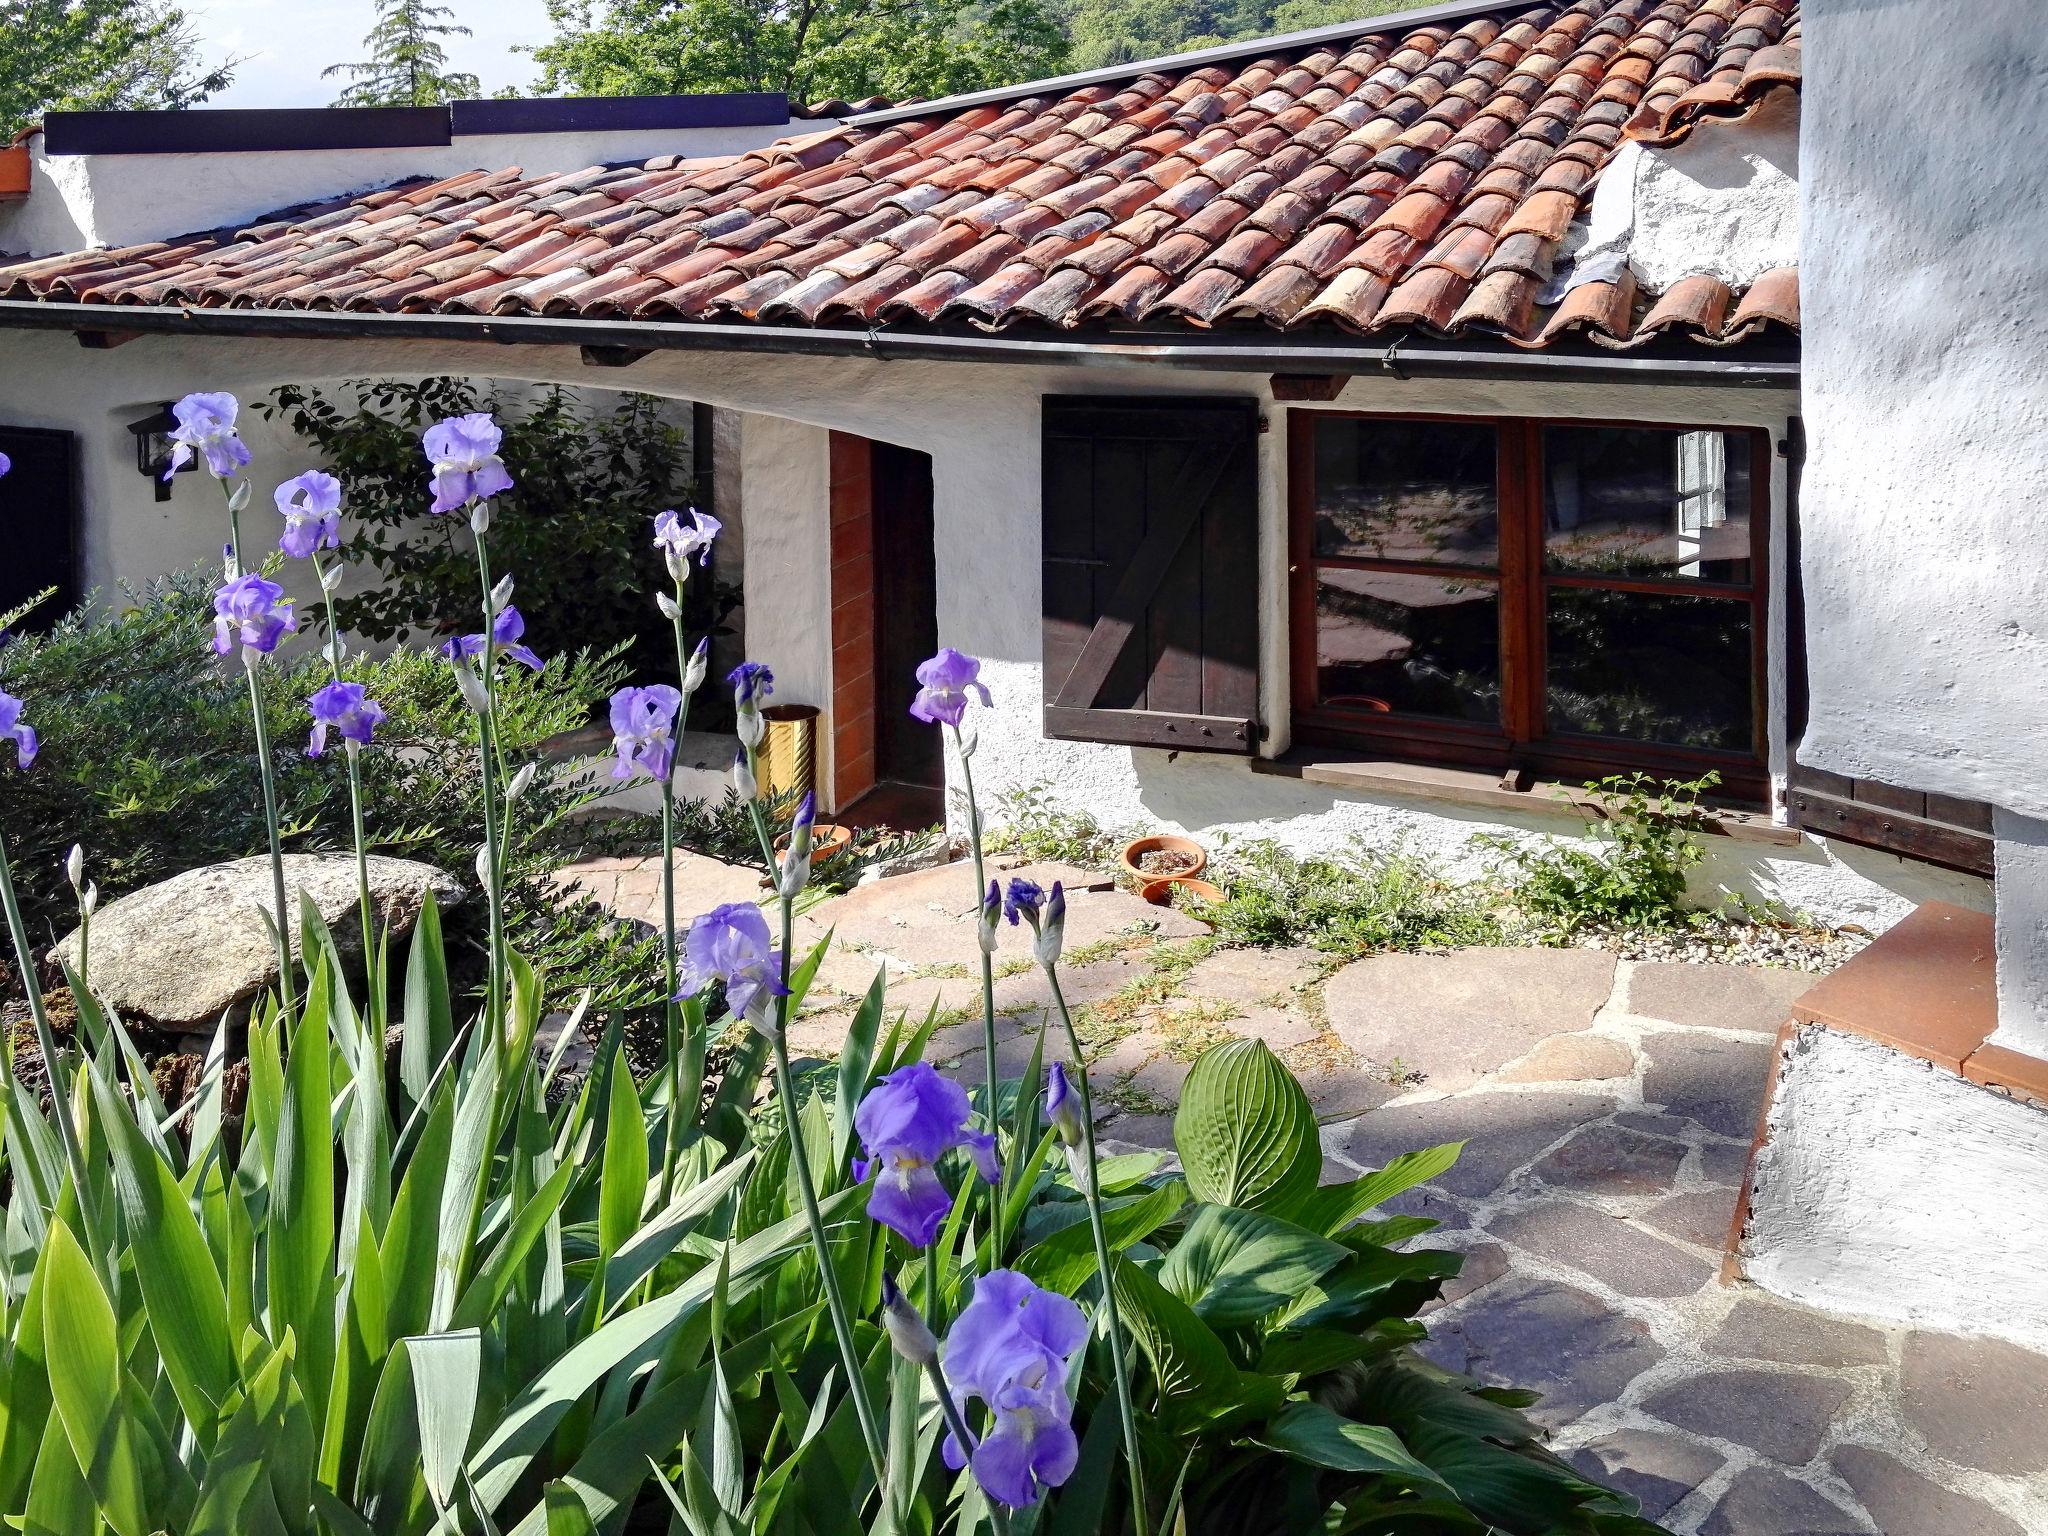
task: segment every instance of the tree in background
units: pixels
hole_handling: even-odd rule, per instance
[[[1067,44],[1060,24],[1044,0],[549,0],[555,39],[532,50],[543,69],[537,94],[619,95],[738,91],[783,91],[796,100],[945,95],[1057,73],[1065,64]]]
[[[1065,18],[1075,69],[1087,69],[1130,62],[1239,40],[1368,18],[1414,7],[1415,0],[1247,0],[1072,0]]]
[[[363,42],[371,57],[361,62],[336,64],[323,71],[323,77],[341,74],[354,81],[335,99],[335,106],[429,106],[456,99],[474,98],[481,92],[477,75],[447,71],[448,60],[442,38],[471,35],[471,29],[446,20],[454,13],[449,7],[418,0],[376,0],[377,20]]]
[[[231,83],[235,61],[229,59],[209,68],[200,63],[191,24],[182,10],[161,0],[0,0],[0,136],[10,137],[52,109],[183,108],[205,100]]]

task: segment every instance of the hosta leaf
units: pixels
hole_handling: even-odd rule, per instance
[[[1453,1142],[1402,1154],[1377,1171],[1354,1180],[1314,1188],[1277,1211],[1296,1224],[1331,1237],[1358,1216],[1450,1169],[1462,1151],[1464,1142]]]
[[[1234,1409],[1242,1399],[1240,1375],[1220,1337],[1145,1269],[1127,1259],[1115,1258],[1115,1294],[1124,1327],[1149,1364],[1159,1399],[1196,1419],[1216,1418]]]
[[[1258,1443],[1309,1464],[1339,1471],[1390,1476],[1414,1488],[1444,1487],[1442,1480],[1407,1448],[1393,1429],[1349,1420],[1318,1402],[1291,1402],[1265,1426]]]
[[[1044,1288],[1071,1295],[1097,1276],[1098,1268],[1091,1227],[1085,1218],[1063,1227],[1023,1251],[1013,1266]],[[1186,1203],[1187,1189],[1177,1180],[1170,1180],[1148,1193],[1120,1201],[1106,1201],[1103,1216],[1104,1236],[1112,1257],[1145,1238],[1172,1219]]]
[[[1432,1424],[1411,1431],[1408,1436],[1417,1457],[1477,1515],[1498,1525],[1544,1530],[1567,1526],[1587,1503],[1612,1497],[1560,1463],[1511,1450],[1475,1435]]]
[[[1232,1040],[1203,1054],[1187,1077],[1173,1131],[1190,1191],[1206,1203],[1283,1211],[1315,1187],[1321,1165],[1321,1151],[1313,1110],[1299,1083],[1262,1040]]]
[[[1158,1270],[1161,1284],[1215,1326],[1228,1327],[1251,1322],[1280,1308],[1351,1255],[1343,1246],[1271,1215],[1231,1207],[1203,1205]]]

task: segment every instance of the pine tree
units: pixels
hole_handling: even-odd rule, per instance
[[[336,106],[424,106],[480,95],[478,76],[446,70],[447,56],[441,38],[470,35],[470,29],[447,20],[453,13],[449,7],[418,0],[376,0],[377,20],[363,41],[371,57],[361,62],[336,64],[323,71],[323,77],[341,74],[353,81],[335,100]]]

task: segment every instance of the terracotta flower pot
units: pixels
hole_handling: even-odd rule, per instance
[[[1225,892],[1214,883],[1187,876],[1172,876],[1148,880],[1141,888],[1140,893],[1144,900],[1154,905],[1171,906],[1176,887],[1204,902],[1217,903],[1225,900]]]
[[[1201,846],[1188,838],[1167,834],[1157,834],[1136,839],[1126,845],[1121,858],[1122,867],[1140,883],[1167,878],[1191,878],[1200,874],[1206,866],[1207,856]],[[1142,863],[1144,856],[1154,853],[1179,855],[1188,862],[1182,867],[1170,870],[1147,870]]]
[[[813,840],[812,860],[814,865],[821,865],[844,853],[850,845],[853,838],[853,829],[837,824],[815,823],[812,830]],[[791,839],[786,832],[775,840],[774,848],[778,858],[786,853]]]

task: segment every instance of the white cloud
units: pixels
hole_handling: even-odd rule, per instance
[[[321,78],[326,66],[363,58],[362,38],[374,22],[374,0],[189,0],[185,6],[208,60],[225,55],[243,56],[234,85],[207,105],[246,108],[322,106],[331,102],[345,81]],[[446,39],[451,67],[477,74],[486,96],[506,86],[529,84],[536,72],[532,59],[511,49],[545,41],[551,35],[545,0],[453,0],[454,22],[471,27],[474,36]]]

